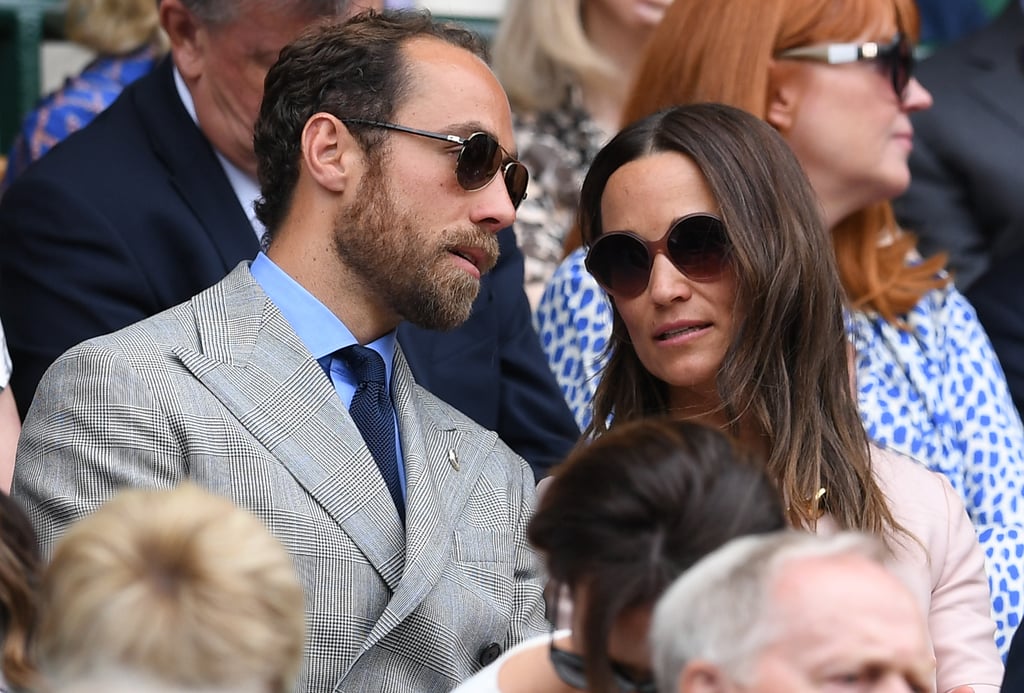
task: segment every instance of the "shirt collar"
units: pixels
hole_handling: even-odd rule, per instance
[[[321,302],[261,251],[251,265],[251,272],[254,278],[277,307],[315,359],[329,366],[329,357],[342,348],[359,343],[344,323]],[[396,331],[392,331],[365,345],[380,354],[385,363],[387,383],[389,388],[396,341]]]

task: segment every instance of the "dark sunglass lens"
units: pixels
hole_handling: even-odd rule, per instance
[[[502,153],[499,143],[492,137],[484,133],[476,133],[466,140],[459,156],[456,168],[457,179],[461,187],[468,191],[478,190],[486,185],[497,172],[501,165]]]
[[[511,161],[506,164],[504,172],[504,181],[510,198],[515,208],[517,208],[526,196],[529,179],[529,174],[527,168],[519,162],[515,161]]]
[[[898,43],[896,65],[894,68],[894,82],[899,87],[898,92],[902,97],[913,75],[915,63],[914,49],[912,44],[906,38],[901,36]]]
[[[723,270],[728,252],[729,244],[723,224],[716,218],[705,215],[697,215],[680,220],[670,231],[667,242],[669,258],[682,272],[692,279],[699,281],[711,280],[718,277]]]
[[[574,688],[581,690],[587,690],[584,660],[581,656],[556,648],[552,641],[550,648],[550,660],[555,673],[562,682]]]
[[[623,670],[621,667],[613,663],[612,666],[612,671],[616,686],[621,693],[656,693],[656,684],[649,676],[645,679],[641,680]]]
[[[900,99],[905,98],[905,93],[911,79],[915,62],[913,45],[906,37],[899,35],[890,46],[884,49],[879,56],[879,63],[889,74],[894,91]]]
[[[587,268],[598,282],[608,291],[628,298],[637,296],[645,290],[650,279],[651,259],[647,247],[637,239],[625,233],[612,233],[599,238],[592,247],[587,258]]]

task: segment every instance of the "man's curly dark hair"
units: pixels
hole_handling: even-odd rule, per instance
[[[254,142],[262,198],[256,205],[257,216],[266,228],[265,244],[269,241],[287,213],[298,178],[302,130],[311,116],[318,112],[328,112],[341,119],[359,119],[371,121],[389,121],[401,103],[410,85],[410,75],[402,47],[411,39],[429,37],[463,48],[486,60],[485,46],[478,36],[458,25],[436,22],[427,11],[372,11],[358,15],[347,21],[327,20],[313,25],[284,49],[266,77],[263,102],[254,129]],[[385,136],[382,130],[353,124],[348,129],[369,155]]]

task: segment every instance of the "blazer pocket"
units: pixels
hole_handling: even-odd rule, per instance
[[[504,642],[516,607],[515,592],[516,577],[515,572],[513,532],[475,528],[463,528],[454,530],[452,570],[450,580],[457,584],[460,590],[459,608],[473,615],[463,620],[463,638],[465,642]],[[470,622],[473,626],[466,632]]]
[[[463,563],[477,563],[512,564],[514,560],[514,545],[513,532],[509,530],[501,530],[477,528],[463,528],[454,530],[453,552],[455,561]]]

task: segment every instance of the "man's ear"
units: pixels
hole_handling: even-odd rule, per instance
[[[800,90],[799,77],[792,64],[781,64],[773,60],[769,65],[769,78],[765,120],[781,133],[785,133],[792,127],[795,120]]]
[[[207,33],[199,21],[180,0],[161,0],[159,7],[160,24],[168,36],[175,65],[181,73],[186,82],[190,83],[202,75],[205,44],[208,39]]]
[[[718,666],[709,662],[701,660],[692,660],[685,666],[679,678],[677,689],[677,693],[733,693],[737,688]]]
[[[303,130],[301,140],[302,162],[309,176],[324,189],[337,193],[343,192],[352,182],[359,169],[363,156],[361,147],[343,122],[329,113],[318,112],[308,120]]]

